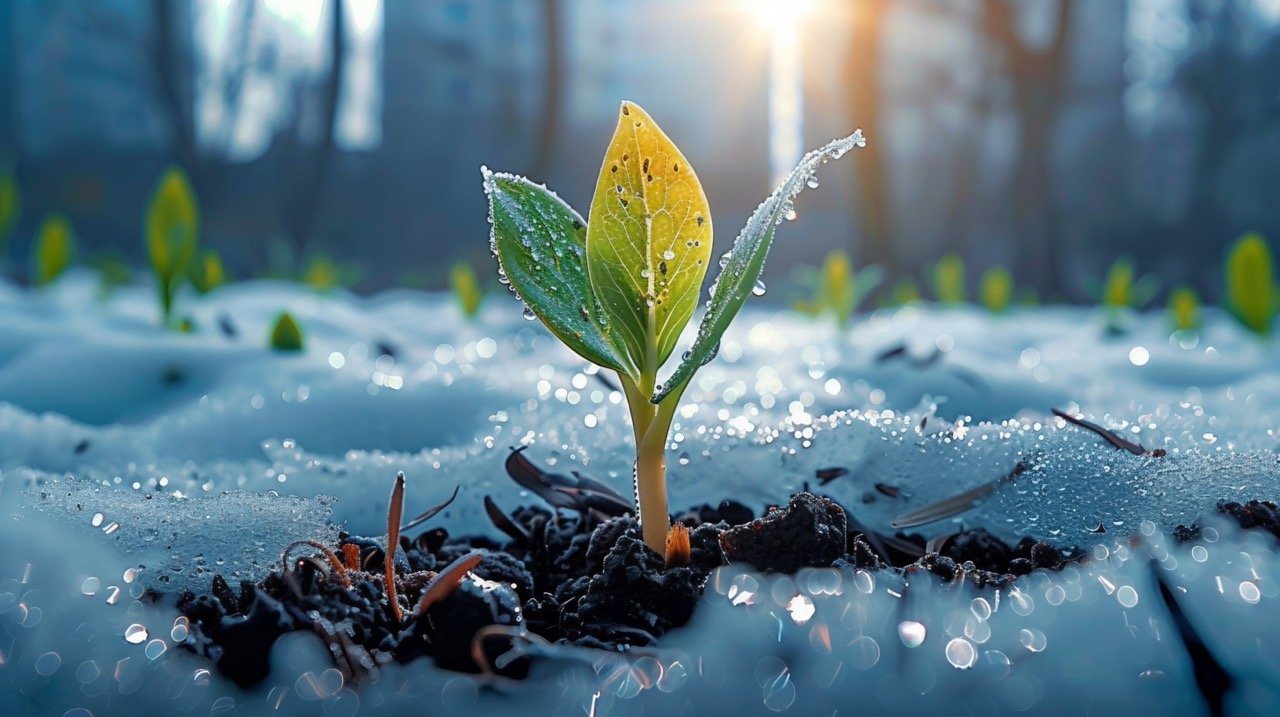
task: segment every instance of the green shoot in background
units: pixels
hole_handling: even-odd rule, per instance
[[[16,177],[11,168],[0,169],[0,250],[4,249],[17,225],[21,212],[21,197]]]
[[[811,297],[793,303],[793,309],[813,317],[829,313],[835,317],[838,327],[842,330],[846,329],[856,309],[862,302],[882,281],[883,273],[879,267],[873,265],[855,272],[849,255],[844,250],[836,249],[827,254],[820,269],[816,270],[809,268],[801,274],[801,284],[810,288]]]
[[[312,258],[300,274],[300,281],[320,293],[327,293],[335,289],[349,287],[359,282],[363,277],[363,272],[357,265],[346,263],[340,263],[325,255],[320,255]]]
[[[110,296],[116,289],[129,283],[132,276],[131,268],[127,262],[118,252],[112,252],[100,254],[91,260],[91,264],[98,273],[99,280],[98,297],[101,300]]]
[[[451,267],[450,276],[450,285],[454,296],[464,316],[469,319],[473,319],[478,313],[483,299],[483,290],[480,282],[474,270],[468,262],[457,262]]]
[[[270,332],[269,341],[270,347],[278,351],[289,352],[303,351],[304,343],[302,333],[295,319],[287,311],[281,313],[277,318]]]
[[[1160,282],[1150,275],[1135,280],[1136,273],[1132,260],[1128,258],[1120,258],[1112,264],[1098,295],[1100,303],[1105,315],[1105,331],[1111,334],[1119,334],[1124,332],[1127,315],[1132,311],[1141,309],[1148,305],[1158,292]]]
[[[1014,291],[1014,280],[1010,271],[1004,267],[994,266],[986,270],[979,279],[979,298],[982,305],[990,311],[997,314],[1006,312],[1013,301]]]
[[[943,256],[933,268],[930,274],[930,282],[934,298],[937,302],[947,305],[957,305],[967,302],[967,294],[965,286],[965,269],[963,260],[958,254],[950,253]]]
[[[1176,331],[1190,331],[1198,328],[1200,321],[1200,300],[1198,294],[1188,286],[1180,286],[1171,291],[1168,302],[1168,311],[1170,322]]]
[[[909,277],[901,277],[895,283],[888,293],[881,298],[880,305],[884,307],[898,307],[918,303],[923,299],[917,282]]]
[[[1259,234],[1249,233],[1239,238],[1228,250],[1225,265],[1225,307],[1245,327],[1261,336],[1268,336],[1276,310],[1276,302],[1272,256],[1269,246]]]
[[[192,263],[189,274],[190,281],[198,293],[206,294],[225,284],[227,279],[223,263],[219,254],[214,249],[204,249]]]
[[[198,250],[200,217],[195,196],[185,172],[180,167],[170,166],[162,175],[152,195],[145,221],[145,235],[150,262],[161,304],[161,320],[164,327],[173,327],[173,310],[174,298],[181,283],[187,277]]]
[[[37,286],[47,286],[60,276],[71,264],[74,258],[75,250],[74,232],[68,219],[61,215],[56,214],[46,217],[39,227],[36,237],[33,254],[34,269],[33,274],[33,283]]]
[[[712,219],[704,192],[689,162],[653,120],[638,105],[624,101],[596,183],[589,223],[548,189],[520,177],[482,170],[492,226],[491,247],[498,260],[502,278],[554,335],[589,362],[617,372],[627,400],[635,441],[637,507],[645,544],[663,554],[668,530],[665,448],[677,405],[696,371],[717,355],[720,339],[748,296],[758,292],[759,279],[777,225],[794,214],[793,201],[821,164],[865,143],[860,132],[806,155],[796,169],[753,213],[728,254],[724,255],[692,347],[684,353],[674,372],[660,384],[657,374],[673,352],[680,333],[693,316],[711,258]]]

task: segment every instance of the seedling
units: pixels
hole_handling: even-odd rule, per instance
[[[592,363],[617,372],[629,408],[636,447],[635,476],[638,514],[645,544],[663,555],[668,531],[665,450],[669,430],[680,399],[696,371],[715,357],[721,337],[748,296],[757,292],[764,262],[778,224],[795,216],[793,201],[822,164],[866,143],[860,131],[806,155],[780,186],[755,210],[729,252],[724,254],[692,347],[684,353],[675,371],[660,383],[657,374],[673,352],[681,332],[693,315],[711,256],[712,222],[708,203],[692,166],[667,136],[639,105],[624,102],[597,181],[588,222],[548,189],[523,178],[482,169],[490,210],[491,248],[498,261],[502,278],[525,303],[528,318],[536,317],[567,346]]]
[[[930,277],[931,286],[935,300],[942,304],[953,305],[961,304],[967,302],[967,294],[965,286],[965,271],[963,259],[955,254],[947,254],[942,257],[933,268]]]
[[[340,287],[348,287],[360,281],[363,276],[363,271],[356,265],[337,262],[327,256],[320,255],[312,258],[300,275],[300,281],[320,293],[326,293]]]
[[[226,283],[226,273],[220,256],[214,249],[205,249],[191,265],[190,280],[194,288],[201,294],[206,294]]]
[[[34,268],[33,281],[36,286],[46,286],[59,277],[72,263],[75,252],[74,232],[68,219],[62,215],[54,214],[45,218],[38,231],[34,248]]]
[[[862,302],[880,283],[884,274],[878,266],[872,265],[855,272],[848,254],[842,250],[836,249],[828,253],[820,270],[809,269],[808,276],[802,276],[801,282],[811,287],[812,298],[796,302],[793,306],[797,311],[814,316],[829,313],[835,317],[838,326],[842,331],[847,327],[853,313]]]
[[[1129,258],[1120,258],[1111,265],[1098,297],[1106,316],[1106,329],[1108,333],[1122,333],[1124,317],[1132,310],[1139,310],[1147,306],[1155,296],[1159,288],[1158,280],[1149,275],[1135,280],[1135,271],[1133,263]]]
[[[1272,258],[1269,246],[1259,234],[1249,233],[1237,240],[1228,251],[1225,267],[1226,308],[1243,325],[1260,336],[1268,336],[1276,310],[1276,301]]]
[[[182,281],[187,277],[198,248],[200,215],[193,190],[185,173],[180,167],[171,166],[164,172],[154,190],[146,216],[145,233],[149,257],[161,304],[161,318],[164,326],[171,328],[174,299]]]
[[[20,193],[16,178],[11,168],[0,169],[0,249],[4,248],[16,227],[20,216],[21,204]]]
[[[1185,286],[1176,287],[1170,294],[1168,305],[1169,320],[1176,331],[1192,331],[1199,327],[1200,319],[1200,300],[1198,295],[1192,288]]]
[[[467,262],[457,262],[452,266],[450,274],[450,286],[460,308],[467,319],[473,319],[478,313],[483,297],[483,289],[475,272]]]
[[[302,351],[304,344],[302,333],[297,323],[290,313],[282,312],[278,317],[272,328],[269,341],[272,348],[278,351],[295,352]]]
[[[903,277],[898,279],[887,295],[883,296],[880,303],[886,307],[898,307],[920,302],[922,298],[919,287],[915,281],[909,277]]]
[[[993,313],[1003,313],[1007,311],[1013,299],[1014,291],[1014,282],[1012,274],[1005,267],[996,266],[988,269],[982,274],[979,283],[979,298],[983,306]]]

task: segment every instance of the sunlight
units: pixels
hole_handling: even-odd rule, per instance
[[[769,33],[769,142],[770,182],[774,187],[781,182],[800,158],[803,150],[803,69],[800,52],[799,29],[802,19],[812,8],[814,0],[747,0],[747,5],[762,29]]]

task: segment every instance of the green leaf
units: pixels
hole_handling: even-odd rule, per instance
[[[1197,328],[1199,324],[1199,317],[1200,301],[1196,291],[1183,285],[1174,289],[1169,296],[1168,310],[1171,322],[1175,329],[1179,331],[1185,331]]]
[[[164,285],[170,285],[174,279],[187,272],[196,254],[199,238],[199,211],[194,194],[186,174],[180,167],[171,166],[164,172],[152,195],[145,222],[146,239],[151,264],[159,282]]]
[[[950,253],[943,256],[937,263],[932,271],[931,280],[934,297],[938,302],[945,304],[961,304],[967,300],[965,285],[965,271],[963,259],[954,253]]]
[[[16,178],[11,169],[0,170],[0,246],[3,244],[16,226],[20,215],[21,203],[20,193]]]
[[[824,259],[819,282],[819,301],[834,314],[839,326],[843,327],[854,310],[857,299],[857,292],[854,283],[854,273],[851,260],[846,252],[838,249],[828,253]]]
[[[48,285],[64,272],[71,264],[75,253],[73,228],[65,216],[55,214],[45,218],[38,231],[34,252],[35,269],[34,274],[34,283],[38,286]]]
[[[1103,306],[1109,309],[1129,308],[1133,300],[1132,291],[1134,280],[1134,268],[1130,259],[1123,258],[1115,261],[1110,267],[1102,290],[1101,302]]]
[[[658,403],[674,392],[679,393],[698,369],[716,356],[721,338],[747,298],[756,290],[773,237],[780,222],[795,217],[794,199],[812,181],[818,168],[832,159],[838,159],[855,147],[865,146],[865,140],[860,130],[845,138],[836,140],[807,154],[780,185],[753,213],[735,241],[731,251],[720,258],[721,271],[711,289],[711,299],[700,323],[694,345],[685,355],[674,373],[656,392],[652,402]]]
[[[668,137],[639,106],[625,101],[620,108],[618,123],[603,162],[592,201],[586,239],[588,273],[591,286],[632,361],[641,374],[653,376],[669,356],[694,311],[711,252],[712,224],[706,197],[692,167]]]
[[[586,266],[586,224],[576,212],[552,192],[523,178],[505,174],[496,174],[482,167],[485,191],[489,201],[491,230],[491,249],[498,260],[502,275],[516,294],[553,334],[574,351],[592,363],[633,375],[637,372],[609,337],[609,326],[591,289]]]
[[[1012,301],[1014,292],[1014,282],[1012,274],[1004,267],[995,266],[986,270],[980,278],[979,287],[980,302],[990,311],[994,313],[1002,313],[1006,311]]]
[[[469,319],[475,317],[479,310],[483,295],[483,291],[475,272],[467,262],[457,262],[452,266],[450,274],[450,282],[453,293],[465,317]]]
[[[202,252],[198,258],[192,264],[190,274],[191,283],[199,293],[206,294],[226,283],[226,273],[220,256],[215,250],[209,249]]]
[[[272,329],[270,336],[270,347],[278,351],[297,352],[303,350],[303,338],[300,328],[289,312],[282,312],[278,317]]]
[[[1270,331],[1275,306],[1273,269],[1271,252],[1268,245],[1259,234],[1249,233],[1237,240],[1229,250],[1226,262],[1226,301],[1228,310],[1246,327],[1261,335],[1267,335]]]
[[[902,277],[895,284],[888,295],[884,299],[884,305],[890,307],[903,306],[920,302],[922,298],[920,290],[916,282],[911,277]]]

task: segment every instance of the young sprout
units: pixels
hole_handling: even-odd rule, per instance
[[[880,267],[873,265],[856,272],[847,253],[839,248],[827,253],[820,270],[809,269],[809,275],[802,278],[802,282],[812,286],[812,298],[797,302],[792,306],[798,311],[814,316],[829,313],[835,317],[838,326],[842,331],[847,327],[854,312],[862,302],[881,282],[883,273]]]
[[[1259,234],[1249,233],[1238,239],[1229,249],[1225,266],[1226,308],[1243,325],[1260,336],[1268,336],[1276,310],[1276,301],[1271,251],[1267,243]]]
[[[278,317],[272,328],[269,340],[271,348],[278,351],[293,352],[303,351],[304,343],[302,333],[297,323],[290,313],[282,312]]]
[[[457,262],[452,267],[450,273],[450,286],[460,308],[467,319],[474,319],[478,312],[483,298],[483,289],[479,280],[470,264],[466,262]]]
[[[965,286],[965,271],[963,259],[958,254],[950,253],[943,256],[934,267],[931,273],[930,281],[935,300],[942,304],[953,305],[961,304],[967,302],[967,294]]]
[[[46,286],[59,277],[72,263],[75,252],[74,232],[68,219],[61,215],[56,214],[46,217],[39,228],[35,242],[33,257],[34,264],[33,283],[37,286]]]
[[[1194,290],[1186,286],[1179,286],[1170,293],[1168,304],[1168,311],[1171,324],[1176,331],[1190,331],[1198,328],[1200,321],[1200,299]]]
[[[909,277],[901,277],[894,285],[887,295],[882,297],[881,305],[887,307],[894,307],[903,306],[920,302],[922,297],[917,283]]]
[[[167,327],[173,326],[173,310],[174,298],[182,281],[187,277],[198,248],[200,215],[194,194],[186,174],[180,167],[171,166],[164,172],[153,193],[145,220],[145,234],[150,261],[160,298],[162,324]]]
[[[822,164],[866,143],[860,131],[806,155],[790,176],[755,210],[729,252],[719,259],[720,270],[691,348],[683,353],[675,371],[659,383],[658,373],[673,352],[681,332],[693,316],[712,254],[712,217],[703,190],[690,163],[641,107],[624,101],[597,180],[588,222],[550,191],[521,177],[482,170],[492,223],[491,248],[499,262],[502,278],[554,335],[588,361],[617,373],[629,408],[636,447],[635,478],[639,517],[645,544],[663,555],[668,531],[665,448],[678,403],[696,371],[715,357],[721,338],[748,296],[758,292],[764,262],[778,224],[795,215],[793,201]]]
[[[214,249],[205,249],[192,263],[189,278],[196,291],[201,294],[206,294],[226,283],[226,274],[220,255]]]
[[[358,282],[362,278],[363,272],[358,266],[351,264],[341,264],[326,256],[320,255],[312,258],[302,272],[300,281],[320,293],[326,293],[336,288],[350,286]]]
[[[1120,258],[1112,264],[1102,287],[1099,299],[1106,316],[1106,329],[1108,333],[1120,333],[1124,331],[1123,323],[1125,316],[1129,311],[1143,309],[1155,296],[1159,287],[1158,280],[1148,275],[1136,280],[1133,262],[1128,258]]]
[[[21,210],[21,197],[15,174],[10,167],[0,170],[0,249],[4,248],[17,225]]]
[[[1003,313],[1007,311],[1013,299],[1014,291],[1014,282],[1012,274],[1005,267],[995,266],[988,269],[982,274],[979,284],[979,298],[983,306],[993,313]]]

